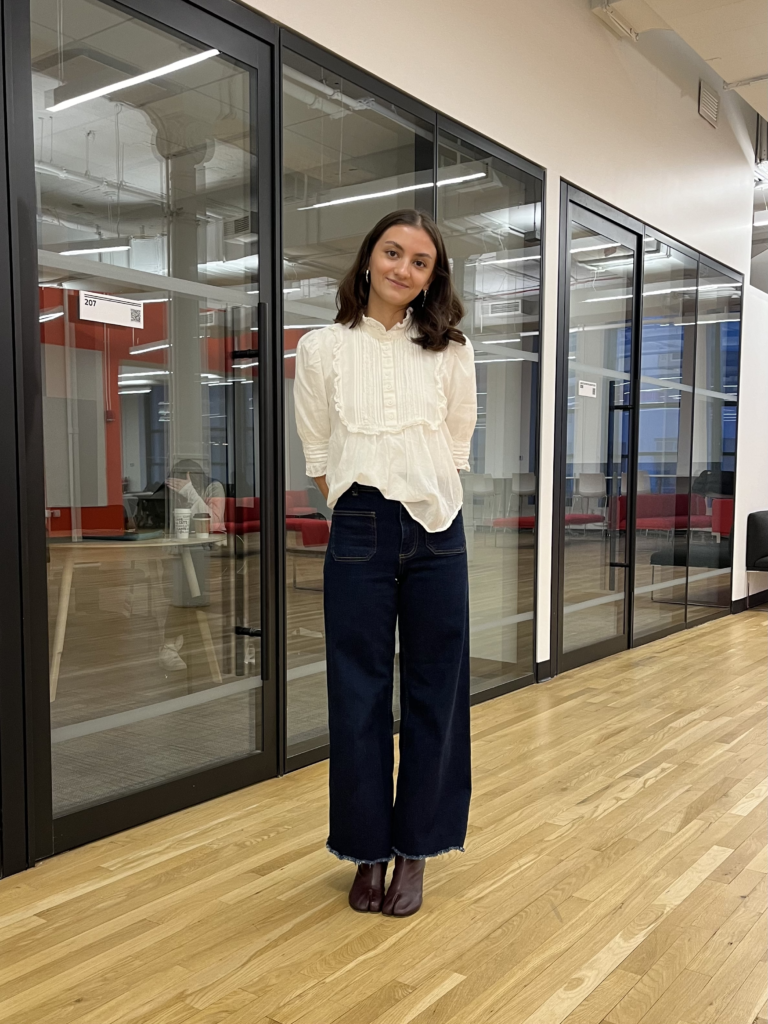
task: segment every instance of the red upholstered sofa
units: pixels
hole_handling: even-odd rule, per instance
[[[712,514],[711,525],[713,534],[720,536],[730,536],[733,527],[734,515],[734,499],[729,497],[722,498],[713,498],[712,503]]]
[[[518,530],[533,530],[535,525],[535,516],[511,516],[494,519],[492,524],[494,528]]]
[[[688,510],[689,494],[669,494],[638,494],[636,506],[636,529],[641,530],[655,530],[666,531],[687,529],[689,524]],[[713,518],[706,514],[706,500],[702,495],[691,494],[690,528],[704,529],[711,528]],[[619,530],[626,530],[626,516],[627,500],[626,496],[620,496],[618,501],[619,521]]]
[[[493,527],[499,529],[524,530],[533,530],[535,526],[535,516],[511,516],[493,519]],[[596,513],[566,513],[565,518],[566,526],[583,526],[604,522],[604,515]]]
[[[314,507],[298,504],[298,498],[295,503],[287,503],[286,529],[301,534],[303,547],[314,547],[327,545],[329,537],[329,524],[327,520],[316,518],[302,518],[301,514],[309,515],[317,511]],[[228,534],[240,534],[260,532],[260,498],[256,497],[238,498],[225,498],[225,529]],[[300,492],[287,492],[287,495],[302,496],[306,502],[306,491]]]

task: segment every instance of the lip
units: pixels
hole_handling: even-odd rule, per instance
[[[389,283],[398,288],[407,290],[408,286],[400,283],[390,278],[385,278]]]

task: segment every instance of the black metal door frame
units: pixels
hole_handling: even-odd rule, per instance
[[[0,655],[4,676],[0,690],[0,808],[2,837],[0,874],[9,874],[33,865],[39,859],[279,774],[285,745],[277,726],[284,721],[280,648],[283,549],[282,468],[276,454],[282,450],[282,403],[275,384],[282,376],[277,316],[281,306],[281,254],[276,242],[279,214],[274,198],[280,177],[279,123],[276,119],[275,91],[279,76],[276,26],[230,0],[103,0],[112,6],[173,33],[218,49],[258,75],[254,176],[258,175],[260,392],[261,544],[263,743],[260,752],[54,819],[52,815],[46,557],[41,368],[37,305],[36,204],[31,79],[29,0],[0,0],[2,16],[3,96],[4,133],[1,140],[0,184],[9,200],[0,211],[1,244],[0,253],[0,311],[8,343],[0,349],[0,421],[4,478],[12,483],[16,499],[7,515],[0,556],[4,582]]]
[[[553,567],[551,589],[552,610],[550,643],[554,674],[603,658],[626,649],[631,643],[634,548],[634,507],[636,497],[637,417],[639,340],[641,324],[643,225],[633,219],[614,210],[563,180],[561,189],[555,417],[555,474],[553,492]],[[630,399],[627,408],[630,418],[627,469],[627,525],[625,543],[624,583],[624,628],[622,634],[569,652],[563,652],[565,565],[565,534],[564,521],[566,497],[567,401],[570,307],[570,258],[572,211],[574,207],[582,212],[584,221],[597,225],[604,220],[607,229],[626,236],[624,243],[634,250],[633,296],[630,363]]]

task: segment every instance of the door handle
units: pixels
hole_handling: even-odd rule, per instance
[[[236,626],[233,633],[240,637],[261,637],[261,630],[256,630],[249,626]]]

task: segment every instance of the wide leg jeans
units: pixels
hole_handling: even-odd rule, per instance
[[[327,847],[339,857],[359,863],[384,862],[396,854],[421,859],[464,847],[471,790],[469,715],[469,641],[466,545],[461,512],[444,532],[428,533],[399,502],[386,499],[377,489],[355,484],[336,503],[324,569],[324,597],[330,742],[330,833]],[[396,630],[399,636],[401,718],[399,736],[400,759],[395,796],[392,705]]]

